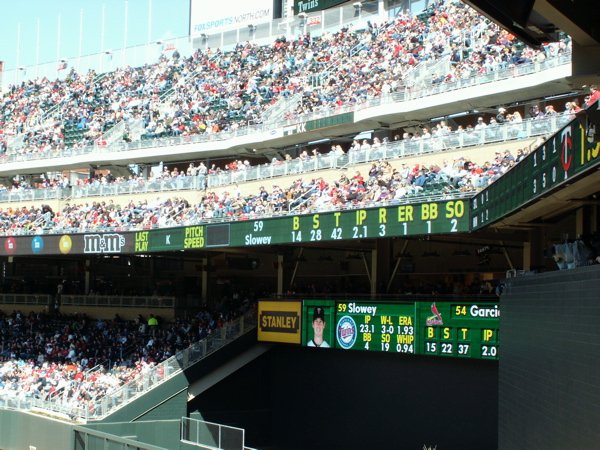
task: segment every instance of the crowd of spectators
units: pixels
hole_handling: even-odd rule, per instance
[[[4,234],[50,233],[57,232],[85,232],[93,230],[131,230],[173,226],[189,225],[209,220],[242,220],[288,213],[299,213],[356,208],[398,203],[421,194],[436,195],[441,199],[470,194],[488,186],[526,155],[527,149],[520,149],[515,156],[508,152],[498,153],[493,161],[472,161],[463,157],[450,162],[440,159],[440,163],[427,166],[382,160],[374,162],[368,174],[349,175],[347,170],[338,178],[300,178],[288,186],[273,185],[270,191],[262,187],[258,192],[242,194],[237,183],[218,190],[204,190],[197,202],[178,197],[166,198],[158,197],[154,200],[130,200],[123,204],[110,201],[68,202],[60,210],[54,211],[48,205],[0,208],[0,228]],[[324,157],[343,158],[353,153],[366,152],[376,155],[378,151],[399,142],[407,145],[420,142],[437,143],[440,149],[447,148],[445,140],[462,138],[466,144],[471,139],[480,143],[482,134],[486,139],[508,127],[509,131],[520,130],[521,114],[517,109],[509,111],[501,106],[496,115],[480,116],[473,125],[459,125],[455,131],[444,121],[396,136],[392,139],[354,140],[346,150],[339,144],[332,145],[330,151],[322,154],[317,149],[300,151],[295,160],[287,153],[282,161],[275,159],[270,163],[272,169],[283,163],[296,161],[311,167],[313,161]],[[198,188],[205,188],[205,176],[222,174],[231,180],[243,180],[243,172],[253,167],[248,160],[234,160],[218,167],[214,164],[191,163],[184,169],[164,166],[149,176],[114,177],[108,172],[75,181],[74,186],[92,194],[108,186],[127,187],[133,194],[155,185],[162,189],[166,186],[175,191],[195,177],[203,178]],[[556,117],[572,118],[580,108],[576,101],[568,101],[563,112],[559,113],[550,105],[540,108],[534,105],[529,111],[535,126],[545,127],[549,124],[541,119]],[[33,187],[45,189],[69,188],[71,184],[67,177],[53,179],[42,178],[37,184],[28,183],[25,178],[15,178],[11,187],[2,189],[13,193],[25,191]]]
[[[527,131],[520,112],[517,108],[508,113],[505,107],[498,108],[498,115],[479,116],[475,122],[466,126],[460,125],[454,130],[444,121],[420,128],[413,132],[405,132],[402,136],[396,135],[393,139],[374,137],[372,141],[364,139],[360,142],[356,139],[345,149],[339,144],[334,144],[329,151],[316,148],[310,151],[302,150],[295,159],[287,153],[280,159],[274,157],[272,161],[261,166],[261,172],[275,176],[280,172],[277,167],[287,163],[297,163],[293,171],[300,172],[324,166],[315,160],[327,158],[331,161],[330,167],[336,167],[335,160],[343,166],[347,162],[383,158],[393,156],[393,149],[399,144],[406,146],[420,146],[419,152],[437,151],[459,146],[466,146],[509,139],[516,139],[553,131],[563,123],[559,119],[552,123],[548,119],[555,118],[568,120],[581,109],[575,100],[566,103],[564,111],[559,114],[552,105],[546,105],[543,112],[535,105],[530,108],[529,113],[532,117],[531,130]],[[247,180],[244,173],[256,167],[248,160],[234,159],[227,163],[189,162],[187,168],[161,166],[147,176],[140,175],[114,176],[107,170],[86,178],[78,178],[72,181],[66,176],[51,178],[41,175],[34,183],[31,177],[15,176],[10,186],[0,185],[0,195],[11,196],[16,199],[34,198],[25,194],[33,189],[66,190],[75,197],[95,196],[111,191],[105,188],[110,185],[115,193],[129,193],[166,190],[204,189],[207,185],[207,177],[211,177],[211,186]],[[189,177],[201,177],[194,181]],[[71,192],[70,187],[76,188]]]
[[[189,225],[208,220],[243,220],[292,212],[299,213],[366,207],[403,202],[420,194],[435,194],[442,199],[473,193],[489,185],[525,156],[527,149],[520,149],[515,156],[507,152],[496,155],[495,161],[472,161],[461,157],[451,162],[444,161],[425,167],[420,164],[408,165],[382,160],[373,163],[369,174],[349,176],[346,172],[338,179],[300,178],[288,186],[274,185],[269,192],[264,187],[258,192],[242,194],[238,185],[234,184],[220,190],[204,191],[197,202],[178,197],[167,198],[158,197],[154,200],[131,200],[122,204],[113,201],[69,202],[59,211],[54,211],[48,205],[0,209],[0,228],[4,234],[50,233],[57,232],[81,232],[116,229],[123,230]],[[269,164],[273,170],[280,164],[296,161],[311,168],[313,161],[324,157],[343,158],[349,155],[367,152],[377,156],[377,151],[398,143],[407,145],[426,143],[440,149],[447,149],[447,141],[481,142],[482,138],[489,139],[500,133],[513,133],[517,138],[522,130],[522,116],[518,109],[507,110],[501,106],[496,115],[479,116],[475,122],[464,127],[460,124],[455,131],[444,121],[396,136],[392,139],[354,140],[346,150],[339,144],[332,145],[330,151],[322,154],[317,149],[300,151],[295,160],[287,153],[282,161],[275,159]],[[218,167],[214,164],[190,163],[186,169],[165,166],[147,176],[114,177],[109,171],[84,179],[78,179],[73,185],[86,193],[102,192],[106,186],[120,187],[133,193],[149,188],[176,190],[191,184],[189,180],[200,176],[202,183],[194,185],[202,190],[207,176],[220,174],[232,181],[244,179],[243,172],[253,168],[250,162],[235,159]],[[564,112],[558,113],[551,104],[541,108],[534,104],[527,113],[533,118],[531,127],[540,126],[544,131],[548,124],[544,119],[556,117],[571,118],[581,109],[575,100],[566,102]],[[53,189],[58,188],[69,189],[71,185],[69,178],[48,179],[44,177],[34,185],[22,177],[16,177],[11,187],[2,187],[0,191],[22,192],[32,188]]]
[[[65,136],[72,128],[84,131],[82,137],[70,145],[77,147],[93,143],[105,145],[104,133],[117,123],[124,122],[123,140],[130,141],[138,136],[130,131],[134,123],[143,125],[141,136],[151,138],[231,131],[248,124],[260,122],[265,111],[280,99],[300,94],[302,98],[296,110],[288,113],[294,115],[359,104],[371,98],[405,90],[405,74],[421,62],[448,57],[451,62],[448,73],[436,73],[431,84],[449,82],[552,57],[569,49],[569,40],[549,44],[541,50],[530,49],[517,42],[513,37],[460,2],[439,1],[429,9],[425,20],[405,13],[381,25],[371,24],[364,30],[346,28],[314,38],[307,34],[292,40],[282,37],[271,45],[261,46],[248,42],[239,44],[233,51],[224,53],[217,50],[197,51],[189,57],[182,57],[178,52],[161,56],[158,63],[137,68],[125,67],[100,75],[93,72],[82,75],[73,70],[65,80],[31,79],[9,89],[0,102],[0,139],[6,152],[59,154],[65,147]]]
[[[340,175],[330,174],[330,178],[298,178],[288,185],[273,184],[269,191],[263,186],[255,193],[243,193],[237,183],[218,191],[212,190],[202,191],[197,202],[181,197],[157,197],[154,201],[140,200],[119,204],[112,200],[102,200],[83,203],[67,203],[58,211],[53,211],[48,205],[0,209],[0,228],[4,234],[79,232],[110,230],[137,230],[161,227],[190,225],[212,220],[242,220],[291,213],[302,213],[359,208],[400,203],[422,195],[436,196],[439,200],[471,194],[490,184],[526,156],[527,150],[519,149],[514,156],[510,151],[498,152],[493,160],[477,163],[463,157],[428,165],[403,163],[393,165],[390,161],[380,160],[372,163],[368,173],[343,168]],[[164,176],[168,179],[180,171],[174,170]]]
[[[125,67],[106,74],[72,72],[63,80],[34,79],[11,87],[0,101],[0,152],[59,154],[67,147],[65,136],[74,129],[82,132],[73,146],[105,145],[104,134],[120,121],[126,124],[122,139],[129,141],[137,137],[129,132],[134,123],[142,123],[141,138],[221,133],[262,121],[264,112],[282,98],[300,94],[303,99],[290,115],[313,113],[329,109],[361,104],[372,98],[423,85],[407,86],[405,79],[410,70],[423,61],[450,58],[449,71],[432,74],[425,85],[449,83],[532,62],[538,63],[570,50],[568,40],[550,44],[539,50],[529,48],[460,2],[437,2],[424,20],[401,13],[394,20],[362,30],[348,28],[316,38],[306,35],[294,40],[281,38],[268,47],[242,42],[233,52],[199,51],[186,58],[176,53],[161,57],[157,63],[137,68]],[[57,212],[47,206],[0,209],[0,229],[5,234],[147,228],[192,224],[211,219],[241,220],[291,212],[300,213],[393,204],[420,193],[435,192],[441,199],[474,192],[493,182],[527,155],[524,149],[514,155],[507,151],[497,153],[493,160],[476,163],[464,157],[428,165],[393,164],[384,160],[373,162],[367,173],[349,169],[334,178],[299,178],[287,186],[274,185],[245,196],[236,185],[219,192],[204,192],[196,203],[183,198],[130,201],[122,204],[106,201],[66,204]],[[0,396],[47,399],[61,395],[77,404],[90,404],[200,339],[211,334],[239,312],[200,313],[192,319],[157,325],[146,320],[92,320],[83,316],[50,318],[40,313],[0,315]],[[141,185],[152,181],[247,170],[249,162],[236,160],[224,167],[191,164],[185,171],[174,168],[149,178],[132,176],[127,179],[106,174],[79,182],[93,186],[118,183]],[[524,120],[518,111],[499,110],[498,115],[454,131],[468,134],[483,130],[493,134],[502,123],[518,125]],[[453,132],[444,122],[398,138],[407,141],[443,138]],[[340,156],[348,152],[369,150],[389,143],[376,138],[371,141],[355,142],[346,151],[337,145],[331,151]],[[69,187],[69,179],[43,179],[36,188]],[[558,114],[551,106],[528,112],[533,119]],[[18,190],[35,187],[23,179],[4,189]],[[299,159],[319,158],[318,151],[300,153]],[[580,107],[570,102],[564,113],[573,115]],[[98,364],[106,364],[104,369],[88,371]]]
[[[140,315],[136,320],[125,320],[116,315],[113,320],[91,319],[81,314],[73,316],[49,316],[45,314],[32,312],[26,315],[17,310],[8,315],[0,311],[0,398],[21,400],[36,399],[55,401],[76,407],[90,407],[102,396],[113,393],[121,386],[147,373],[158,364],[193,344],[215,333],[228,322],[252,308],[250,298],[244,298],[238,305],[219,308],[219,312],[201,311],[189,320],[178,319],[168,324],[151,314],[147,319]]]
[[[25,81],[21,84],[10,87],[0,103],[0,126],[5,137],[6,150],[10,152],[11,148],[6,144],[8,136],[15,136],[19,138],[15,151],[21,154],[36,152],[47,154],[57,154],[66,148],[65,135],[69,130],[82,130],[81,137],[73,146],[81,146],[102,142],[102,133],[119,122],[130,118],[132,109],[142,107],[152,99],[168,89],[178,78],[183,69],[177,59],[162,56],[156,64],[136,68],[126,67],[101,75],[91,71],[84,75],[79,74],[73,69],[64,80],[51,81],[45,78]]]

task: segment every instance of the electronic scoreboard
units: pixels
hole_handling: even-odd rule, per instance
[[[39,255],[104,253],[119,254],[143,254],[168,251],[195,251],[218,247],[253,247],[280,244],[302,244],[329,241],[356,240],[458,233],[468,232],[470,223],[470,202],[466,198],[434,202],[410,203],[307,214],[245,220],[135,231],[121,231],[80,233],[59,235],[15,236],[0,238],[0,255]]]
[[[548,194],[558,187],[571,181],[578,176],[600,164],[600,143],[587,140],[587,132],[576,119],[566,125],[549,139],[533,151],[522,161],[485,189],[471,199],[471,229],[476,230],[497,221]]]
[[[458,301],[438,301],[430,300],[387,302],[317,300],[304,300],[302,311],[302,345],[314,346],[315,333],[320,333],[317,342],[327,342],[323,347],[331,347],[346,350],[411,354],[497,360],[499,351],[499,325],[500,311],[498,303],[493,301],[475,302],[471,299]],[[314,323],[319,316],[322,322]]]
[[[408,353],[415,353],[416,345],[415,341],[416,303],[408,304],[379,304],[356,302],[338,303],[336,307],[337,316],[336,335],[336,343],[339,348],[373,351]]]

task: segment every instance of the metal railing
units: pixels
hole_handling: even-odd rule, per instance
[[[50,305],[50,302],[53,297],[49,295],[39,294],[0,294],[0,304],[13,305],[35,305],[46,306]]]
[[[41,189],[25,188],[14,190],[4,190],[0,191],[0,202],[22,202],[37,201],[61,199],[70,195],[70,188],[64,188],[59,187],[55,188],[47,188]]]
[[[141,442],[135,439],[121,437],[116,435],[78,426],[73,429],[74,435],[74,450],[104,449],[119,450],[167,450],[167,448]]]
[[[413,85],[419,83],[423,83],[427,82],[431,83],[433,74],[437,77],[447,75],[451,65],[449,55],[448,55],[438,59],[424,60],[415,66],[410,68],[404,75],[403,80],[404,85],[407,86]]]
[[[112,296],[90,295],[61,295],[61,306],[112,307],[159,308],[174,308],[176,304],[176,298],[168,296],[163,297],[153,296]],[[15,305],[36,305],[45,306],[50,305],[54,298],[54,296],[42,294],[0,294],[0,304]]]
[[[118,409],[122,408],[150,390],[163,383],[240,337],[256,328],[256,314],[253,310],[238,318],[227,323],[208,337],[193,344],[189,347],[166,360],[137,374],[135,378],[125,384],[111,390],[103,397],[84,403],[75,398],[54,398],[50,400],[33,398],[27,398],[22,391],[13,396],[0,396],[0,408],[6,408],[26,410],[37,409],[56,413],[77,421],[86,422],[92,420],[101,420]]]
[[[76,186],[72,187],[72,197],[76,199],[79,198],[110,195],[114,196],[140,194],[155,192],[164,192],[188,190],[203,190],[206,186],[206,177],[202,176],[184,176],[174,178],[138,181],[139,180],[120,182],[115,182],[107,184],[95,184]]]
[[[234,131],[171,137],[127,143],[121,142],[106,146],[91,145],[78,148],[69,148],[59,153],[50,155],[39,152],[3,155],[1,162],[21,162],[46,159],[52,159],[85,155],[104,155],[125,151],[212,142],[221,142],[236,138],[270,132],[275,128],[305,122],[309,120],[324,118],[348,112],[355,112],[382,105],[398,103],[462,89],[469,88],[522,76],[538,74],[544,70],[550,70],[560,66],[570,64],[572,53],[568,52],[541,62],[524,64],[447,83],[441,83],[417,89],[407,88],[400,92],[370,98],[356,105],[347,105],[340,107],[324,107],[309,114],[294,116],[276,123],[250,125]]]
[[[283,116],[289,113],[294,111],[302,101],[302,94],[297,93],[287,97],[281,97],[274,105],[267,109],[262,113],[261,120],[264,123],[275,123],[281,120]]]
[[[175,297],[141,296],[111,296],[89,295],[61,295],[61,302],[62,306],[77,306],[100,307],[155,308],[174,308],[176,303]]]
[[[96,183],[68,188],[42,189],[29,189],[21,191],[0,193],[0,202],[20,202],[34,200],[66,199],[70,196],[74,199],[99,196],[114,196],[190,190],[201,190],[234,184],[330,169],[341,168],[381,160],[387,160],[431,154],[448,150],[544,136],[557,130],[570,120],[569,115],[559,115],[540,119],[531,119],[518,123],[507,123],[476,130],[450,133],[444,136],[391,142],[364,150],[352,150],[345,154],[326,153],[307,160],[298,159],[248,167],[244,170],[232,171],[224,171],[215,174],[179,177],[151,180],[131,180],[106,184]]]
[[[245,429],[234,427],[192,418],[182,417],[181,421],[180,440],[183,442],[204,448],[208,447],[223,450],[244,450],[245,446]]]

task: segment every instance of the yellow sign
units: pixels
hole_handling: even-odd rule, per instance
[[[301,316],[301,302],[297,301],[282,302],[268,301],[259,301],[258,316],[258,340],[265,342],[276,342],[300,344],[301,340],[300,320]]]

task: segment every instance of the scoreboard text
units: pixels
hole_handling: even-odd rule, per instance
[[[587,140],[587,131],[575,119],[565,126],[544,143],[533,151],[522,161],[507,172],[498,180],[476,195],[471,201],[471,229],[476,230],[497,221],[547,194],[576,177],[600,164],[600,143]]]
[[[427,355],[497,360],[499,351],[499,326],[500,310],[497,302],[489,301],[476,302],[469,300],[455,302],[417,301],[383,302],[316,300],[304,300],[303,305],[303,345],[308,345],[313,337],[313,324],[315,307],[322,311],[323,327],[323,337],[330,347],[346,350]]]

